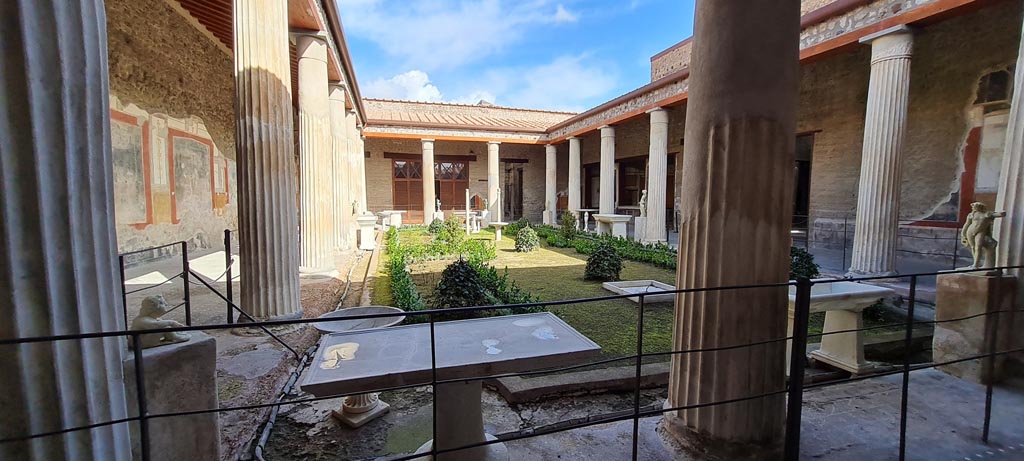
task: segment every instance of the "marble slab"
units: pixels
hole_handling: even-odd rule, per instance
[[[435,323],[437,379],[469,378],[502,373],[520,372],[576,364],[599,351],[601,347],[552,314],[539,313]],[[336,333],[324,336],[305,379],[301,385],[302,390],[317,396],[352,394],[374,389],[413,384],[425,384],[431,382],[430,324],[418,324],[357,332]]]

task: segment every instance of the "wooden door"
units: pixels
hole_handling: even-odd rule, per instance
[[[422,162],[409,160],[393,160],[393,210],[408,211],[403,220],[412,223],[424,223],[423,202]]]

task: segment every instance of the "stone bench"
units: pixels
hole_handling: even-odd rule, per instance
[[[599,234],[609,234],[616,237],[627,237],[627,224],[633,217],[629,215],[609,214],[594,214],[593,217],[598,222],[597,230]]]
[[[828,283],[819,283],[812,286],[810,300],[810,313],[825,312],[825,320],[822,333],[859,329],[863,328],[863,310],[894,294],[892,289],[854,282],[834,282]],[[855,374],[862,374],[878,367],[864,359],[864,332],[857,331],[844,333],[828,334],[821,336],[821,348],[810,353],[811,358]],[[796,286],[790,286],[787,331],[787,335],[792,337],[796,294]],[[787,341],[787,371],[791,347],[791,341]]]

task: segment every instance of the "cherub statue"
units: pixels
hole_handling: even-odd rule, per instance
[[[973,258],[973,264],[966,268],[973,269],[991,268],[995,266],[995,250],[998,243],[992,236],[994,219],[1006,216],[1005,212],[990,212],[985,204],[981,202],[973,202],[971,206],[972,211],[967,217],[966,223],[962,230],[961,237],[961,242],[971,250]]]
[[[644,189],[639,200],[639,212],[641,217],[647,217],[647,191],[648,190]]]
[[[442,210],[441,211],[442,204],[440,199],[438,198],[437,197],[435,204],[435,211],[437,212],[441,212]]]
[[[176,321],[159,319],[167,312],[168,305],[161,294],[144,298],[138,315],[131,323],[130,330],[145,330],[185,326]],[[192,337],[186,332],[168,332],[166,333],[155,333],[140,335],[139,340],[141,348],[145,349],[163,345],[188,341]]]

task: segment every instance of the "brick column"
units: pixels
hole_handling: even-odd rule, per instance
[[[896,274],[896,247],[898,239],[902,148],[904,139],[908,104],[913,36],[907,26],[899,26],[862,38],[861,43],[870,43],[872,48],[871,70],[866,115],[854,241],[849,276],[880,276]]]
[[[322,272],[334,270],[333,252],[335,231],[333,209],[333,183],[331,167],[333,163],[330,124],[329,93],[327,74],[327,42],[321,37],[310,34],[297,34],[295,38],[298,57],[299,102],[299,150],[300,172],[300,270],[304,272]]]
[[[700,1],[697,3],[690,92],[686,118],[683,176],[686,191],[682,195],[677,287],[684,289],[784,283],[788,276],[796,115],[798,95],[799,0]],[[682,293],[676,297],[672,350],[680,351],[746,344],[786,337],[787,288],[786,287]],[[669,392],[665,407],[672,408],[755,396],[785,389],[785,342],[775,342],[753,347],[674,355],[671,361]],[[666,414],[667,431],[695,450],[716,453],[723,459],[775,459],[782,442],[785,414],[783,394],[720,405],[673,411]]]
[[[241,286],[240,307],[256,318],[264,319],[273,317],[301,315],[298,276],[299,261],[292,104],[287,13],[287,5],[277,0],[234,0],[234,50],[236,78],[236,141],[238,184],[239,241],[241,265]]]
[[[0,3],[0,113],[0,202],[0,290],[4,302],[0,310],[0,339],[123,330],[114,223],[113,178],[109,115],[106,20],[103,0],[5,0]],[[0,439],[12,438],[127,418],[122,359],[125,341],[122,337],[0,346]],[[120,424],[0,445],[0,460],[132,460],[128,424]]]

